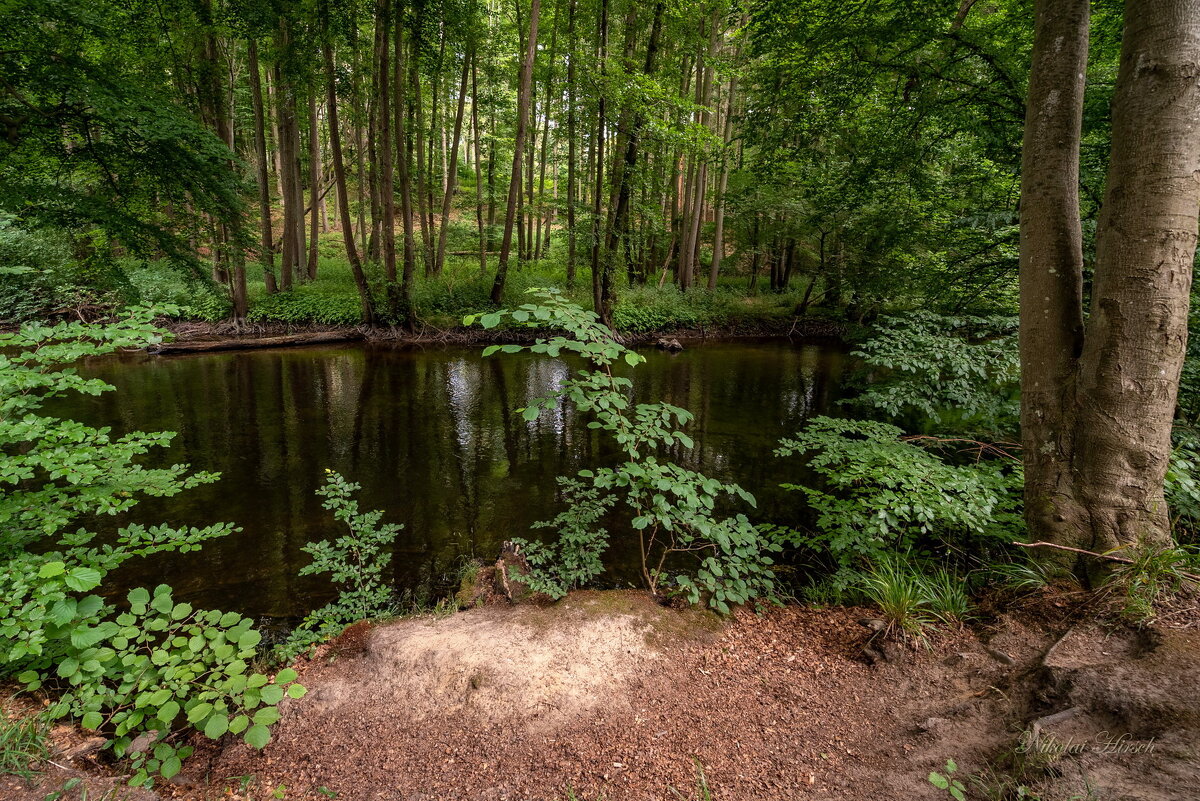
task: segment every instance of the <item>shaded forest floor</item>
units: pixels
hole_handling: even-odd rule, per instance
[[[703,799],[758,801],[806,798],[947,798],[926,777],[953,758],[972,798],[1016,798],[1018,783],[1045,799],[1200,799],[1200,631],[1193,627],[1132,628],[1097,623],[1060,596],[1040,596],[922,649],[888,649],[890,660],[869,666],[861,656],[870,632],[857,622],[868,610],[785,607],[722,621],[702,611],[664,609],[637,592],[583,592],[550,607],[489,605],[445,617],[412,618],[373,628],[356,626],[300,666],[309,695],[287,705],[266,750],[203,744],[180,777],[155,789],[162,798],[211,799],[555,799]],[[41,799],[76,769],[94,773],[91,754],[63,763],[37,789],[0,784],[0,797]]]

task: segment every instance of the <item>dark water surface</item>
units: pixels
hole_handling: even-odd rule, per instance
[[[172,583],[178,599],[267,618],[299,615],[328,600],[330,587],[321,577],[298,578],[297,570],[309,560],[301,545],[342,533],[313,494],[328,467],[363,485],[362,506],[386,510],[384,520],[406,525],[395,549],[396,581],[401,588],[415,589],[451,569],[464,556],[494,558],[501,540],[530,535],[529,526],[558,512],[555,477],[611,457],[611,449],[567,407],[528,423],[510,411],[551,390],[570,368],[562,361],[526,354],[481,358],[477,348],[411,348],[361,345],[164,357],[137,355],[93,360],[80,371],[116,385],[116,392],[55,402],[54,413],[113,428],[115,434],[141,429],[179,432],[171,448],[153,456],[156,464],[189,463],[193,469],[221,472],[221,480],[167,499],[146,499],[129,518],[141,522],[199,525],[235,521],[243,531],[206,544],[202,552],[131,561],[116,578],[123,586]],[[675,355],[645,350],[649,362],[632,371],[638,400],[663,400],[692,410],[696,450],[673,458],[723,480],[736,481],[758,497],[758,510],[745,509],[755,521],[794,518],[798,499],[778,489],[779,482],[797,479],[798,462],[771,456],[776,440],[794,431],[806,417],[829,410],[839,391],[844,355],[837,345],[773,342],[700,345]],[[632,580],[630,553],[618,544],[610,561],[617,563],[609,582]],[[112,530],[122,519],[88,521],[100,531]]]

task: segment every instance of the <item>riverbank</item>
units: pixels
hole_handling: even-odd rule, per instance
[[[183,348],[159,348],[158,352],[246,349],[258,347],[283,347],[344,341],[366,341],[418,345],[441,344],[485,346],[489,344],[528,343],[545,334],[527,328],[505,328],[486,330],[482,328],[458,326],[443,329],[421,324],[411,331],[399,326],[334,326],[318,324],[250,323],[239,326],[228,320],[213,322],[162,318],[158,323],[173,335],[172,345],[187,345]],[[849,328],[848,323],[820,317],[799,317],[790,320],[760,321],[707,327],[617,332],[625,343],[637,345],[653,345],[664,339],[667,343],[673,340],[684,346],[709,342],[750,341],[788,338],[801,339],[843,340]]]
[[[1142,630],[1094,622],[1095,609],[1070,596],[1041,595],[991,615],[972,629],[942,636],[929,650],[898,650],[891,661],[868,665],[861,655],[870,630],[858,623],[870,610],[790,606],[718,619],[703,611],[661,608],[640,591],[579,592],[550,607],[491,605],[446,616],[415,618],[352,630],[298,665],[309,695],[281,706],[283,718],[264,751],[195,739],[199,750],[179,777],[136,799],[431,799],[717,799],[723,801],[948,797],[927,779],[952,759],[968,789],[979,797],[1016,798],[1019,783],[1038,799],[1133,798],[1151,801],[1200,796],[1200,697],[1200,633],[1159,624]],[[85,754],[48,775],[36,798],[70,775],[92,775],[95,754]]]

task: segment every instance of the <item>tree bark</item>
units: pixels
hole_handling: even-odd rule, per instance
[[[412,330],[413,326],[411,297],[412,287],[415,276],[415,251],[411,171],[411,147],[407,128],[408,108],[405,81],[407,70],[403,14],[398,11],[395,22],[395,66],[393,75],[396,151],[401,198],[401,211],[404,241],[403,246],[403,263],[399,304],[406,328]]]
[[[271,219],[271,204],[265,131],[266,125],[257,45],[257,41],[251,36],[248,41],[248,69],[254,118],[254,137],[256,156],[256,174],[259,192],[260,230],[260,260],[262,264],[266,289],[269,295],[277,291],[274,271],[273,242]]]
[[[327,21],[328,10],[326,4],[321,2],[322,49],[325,71],[331,158],[333,163],[338,209],[340,215],[343,240],[360,299],[360,305],[364,322],[371,325],[374,321],[374,311],[369,289],[356,248],[349,202],[345,167],[341,143],[341,135],[338,120],[338,112],[333,52]]]
[[[511,249],[517,205],[521,189],[521,166],[532,87],[532,71],[536,50],[537,32],[540,9],[540,0],[532,0],[526,46],[521,68],[519,83],[517,125],[514,145],[513,166],[509,189],[504,232],[498,266],[491,293],[491,301],[497,305],[501,302],[506,281],[509,257]]]
[[[464,114],[467,85],[470,74],[470,55],[464,55],[459,94],[453,136],[447,168],[446,190],[443,197],[440,226],[434,274],[440,274],[444,266],[448,233],[450,213],[457,181],[458,150],[461,137]]]
[[[1082,311],[1082,254],[1077,191],[1078,153],[1087,52],[1088,10],[1087,0],[1040,0],[1035,7],[1036,32],[1023,157],[1021,263],[1022,430],[1026,483],[1026,520],[1034,538],[1099,552],[1127,546],[1158,547],[1170,541],[1170,531],[1162,487],[1170,453],[1171,425],[1186,342],[1186,320],[1200,204],[1200,90],[1195,79],[1200,66],[1200,0],[1150,0],[1126,14],[1121,60],[1113,104],[1112,148],[1104,203],[1098,225],[1091,315],[1084,327]]]
[[[309,147],[310,211],[309,242],[307,266],[307,275],[309,280],[316,280],[318,265],[318,236],[320,229],[320,210],[323,204],[322,182],[318,106],[317,96],[315,92],[309,98]]]

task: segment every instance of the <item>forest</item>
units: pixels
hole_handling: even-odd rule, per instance
[[[0,789],[0,799],[376,799],[792,801],[799,798],[1071,801],[1199,799],[1200,795],[1200,321],[1191,304],[1200,207],[1200,0],[649,0],[14,0],[0,3]]]

